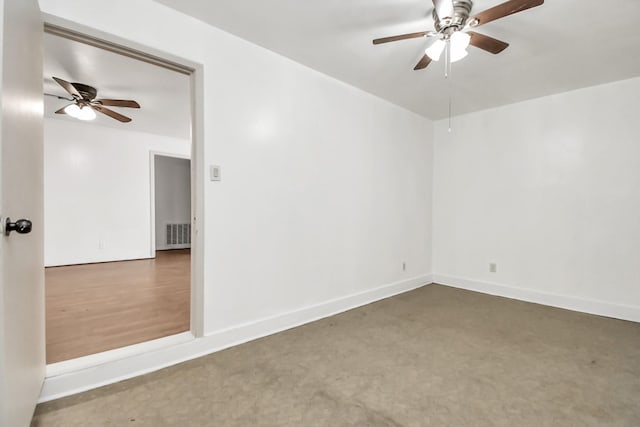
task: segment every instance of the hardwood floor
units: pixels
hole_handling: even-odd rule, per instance
[[[190,250],[175,250],[171,251],[158,251],[155,259],[55,267],[45,268],[46,308],[46,349],[47,363],[53,363],[146,341],[190,330]]]

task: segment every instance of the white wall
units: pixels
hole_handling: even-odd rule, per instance
[[[640,148],[637,125],[640,109],[640,78],[628,80],[537,99],[455,118],[453,132],[448,134],[446,120],[435,125],[436,138],[434,192],[434,272],[437,280],[484,291],[640,321]],[[489,262],[497,263],[498,273],[489,273]]]
[[[192,142],[174,138],[63,120],[45,119],[45,265],[50,266],[154,257],[151,246],[150,150],[189,156]]]
[[[177,246],[166,245],[166,224],[191,224],[191,169],[190,160],[162,155],[156,155],[154,165],[155,189],[155,247],[160,250],[169,249]],[[181,245],[180,248],[189,246]]]
[[[88,32],[102,31],[203,65],[204,149],[199,166],[222,164],[222,182],[210,182],[202,175],[196,185],[204,185],[204,215],[198,227],[205,230],[204,292],[205,334],[214,334],[250,323],[373,290],[384,285],[427,282],[431,257],[430,216],[431,212],[432,122],[380,99],[149,0],[103,2],[99,1],[41,0],[41,7],[51,22],[90,26]],[[297,321],[311,318],[303,313]],[[406,272],[400,267],[406,261]]]

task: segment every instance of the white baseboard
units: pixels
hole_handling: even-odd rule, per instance
[[[467,290],[535,303],[580,312],[636,322],[640,322],[640,307],[579,298],[571,296],[549,293],[506,285],[436,274],[432,274],[432,278],[435,283]]]
[[[432,283],[432,276],[424,275],[339,298],[285,313],[261,319],[209,334],[203,337],[136,354],[121,355],[111,360],[104,359],[107,353],[101,354],[104,362],[93,366],[83,366],[73,371],[66,370],[56,375],[46,376],[39,402],[45,402],[78,393],[154,371],[282,331],[327,317],[424,286]]]
[[[45,377],[55,377],[105,364],[113,361],[161,349],[188,342],[196,339],[191,332],[185,332],[157,339],[90,355],[50,364],[46,365],[46,373]]]

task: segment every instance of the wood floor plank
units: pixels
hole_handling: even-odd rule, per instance
[[[158,251],[155,259],[116,262],[45,268],[46,306],[46,341],[47,363],[53,363],[147,341],[190,330],[190,250],[176,250],[172,251]]]

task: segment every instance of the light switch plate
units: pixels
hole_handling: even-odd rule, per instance
[[[221,181],[221,167],[218,165],[210,165],[210,180],[213,181]]]

